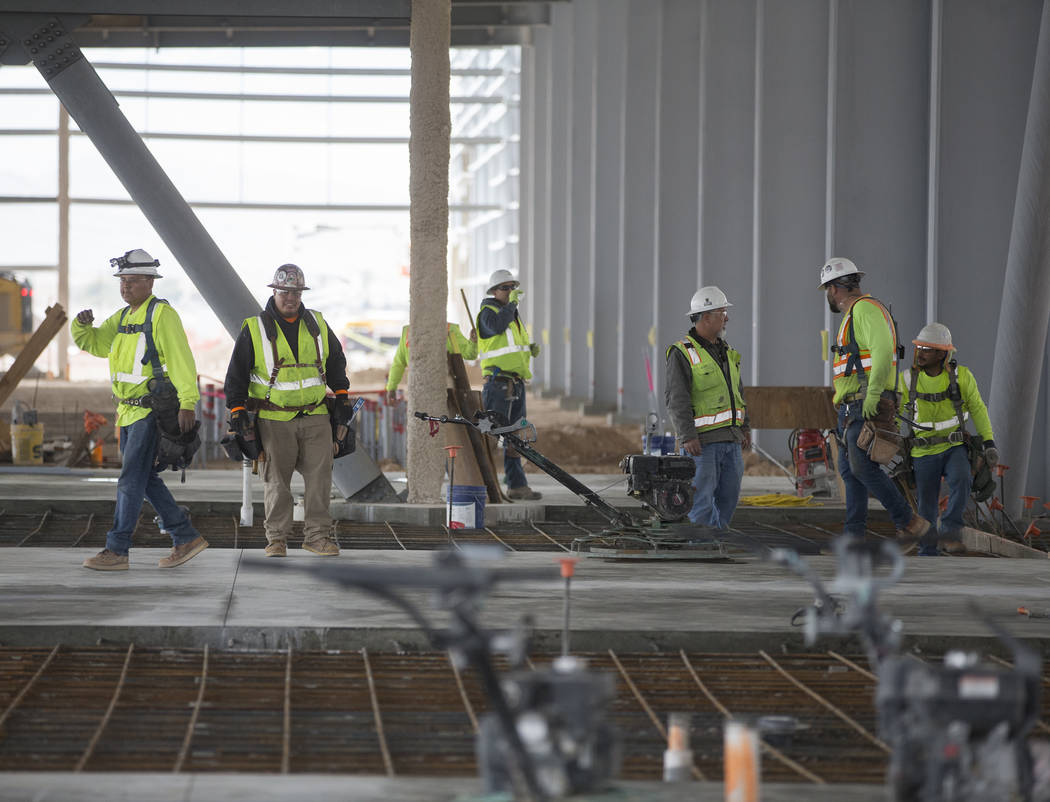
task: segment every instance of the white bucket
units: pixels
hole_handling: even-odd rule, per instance
[[[467,502],[453,502],[451,506],[451,510],[446,512],[446,517],[451,519],[446,521],[447,526],[451,529],[472,529],[476,528],[475,515],[475,504],[472,500]]]

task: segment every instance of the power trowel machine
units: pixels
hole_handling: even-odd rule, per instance
[[[643,518],[615,508],[596,493],[543,455],[531,445],[537,440],[535,427],[525,419],[509,423],[499,411],[478,411],[473,421],[457,416],[431,416],[423,412],[415,412],[416,417],[430,422],[435,434],[440,423],[472,427],[481,433],[498,439],[578,496],[609,523],[609,527],[598,533],[575,538],[571,550],[582,555],[616,559],[724,560],[729,558],[725,543],[714,529],[691,524],[685,519],[692,505],[694,462],[689,456],[627,455],[620,463],[621,470],[627,475],[627,494],[641,501],[648,515]]]

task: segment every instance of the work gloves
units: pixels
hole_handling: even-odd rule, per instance
[[[352,404],[347,394],[343,394],[336,397],[335,403],[332,413],[336,424],[342,426],[349,426],[352,415]]]
[[[868,392],[863,400],[862,413],[863,418],[867,420],[877,417],[880,398],[880,394],[876,392]]]
[[[251,424],[247,410],[242,408],[230,413],[230,430],[244,438],[249,436]]]
[[[984,457],[988,465],[993,468],[998,464],[1000,459],[998,450],[995,446],[994,441],[988,440],[984,442]]]
[[[510,292],[508,297],[509,299],[509,303],[518,303],[523,296],[525,292],[519,288],[516,288]]]
[[[539,343],[530,343],[529,347],[530,353],[532,357],[537,357],[541,351]]]

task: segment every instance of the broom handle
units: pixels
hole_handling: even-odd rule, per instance
[[[468,316],[468,320],[470,323],[471,328],[476,328],[475,324],[474,319],[472,315],[470,307],[465,294],[465,292],[461,287],[461,297]]]

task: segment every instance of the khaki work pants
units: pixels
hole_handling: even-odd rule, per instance
[[[294,470],[298,471],[305,481],[304,504],[304,542],[314,542],[330,536],[331,524],[330,510],[331,480],[333,462],[331,424],[327,414],[301,416],[288,421],[278,421],[262,418],[258,419],[262,444],[266,458],[261,464],[264,483],[265,532],[269,543],[285,543],[291,533],[293,518],[293,499],[289,484]]]

